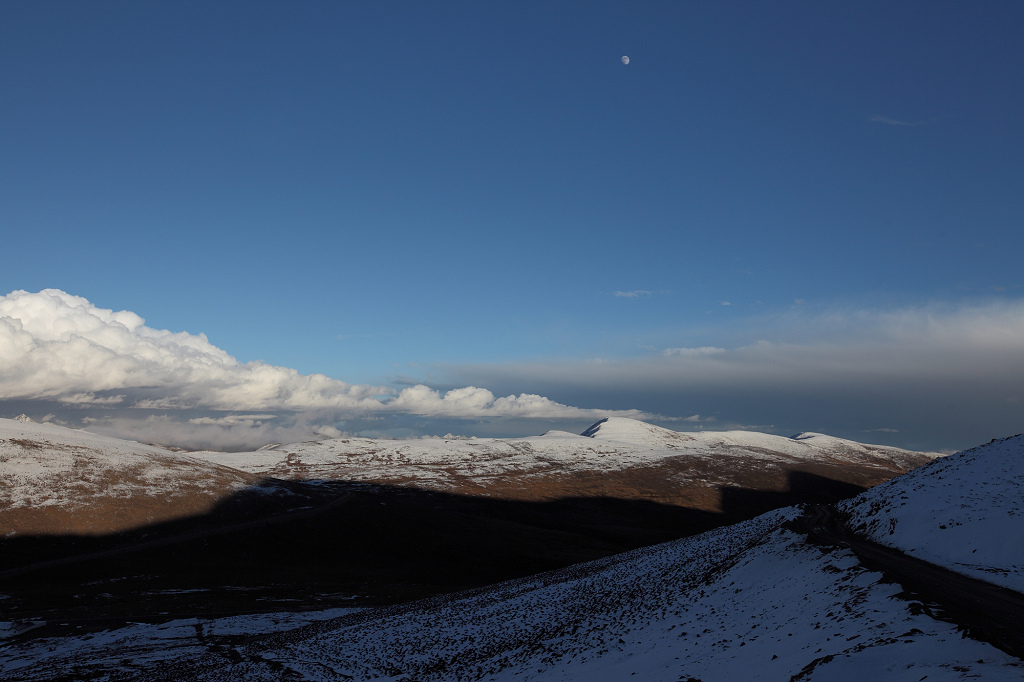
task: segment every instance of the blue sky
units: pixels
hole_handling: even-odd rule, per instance
[[[1022,395],[1005,376],[1022,356],[1024,208],[1023,6],[1018,3],[313,3],[127,3],[19,2],[0,7],[0,224],[5,242],[0,294],[56,288],[104,309],[133,311],[152,329],[201,334],[233,357],[393,390],[422,383],[440,391],[475,385],[501,395],[528,393],[587,409],[640,410],[670,420],[702,415],[688,426],[810,430],[919,447],[965,447],[1024,427]],[[700,382],[668,360],[698,362],[678,349],[715,348],[733,353],[760,343],[800,347],[792,362],[829,346],[836,364],[857,357],[864,371],[904,354],[921,393],[900,397],[880,379],[878,395],[823,404],[826,381],[798,401],[755,372],[733,385],[717,373]],[[937,326],[960,340],[936,367],[1002,358],[1004,371],[978,366],[976,394],[989,387],[1000,397],[957,429],[930,407],[902,417],[895,413],[942,391],[942,405],[968,409],[959,379],[912,363]],[[466,419],[451,427],[482,434],[538,431],[533,421]],[[425,433],[452,426],[425,418],[380,433]],[[857,394],[842,378],[818,369],[839,394]],[[0,398],[30,400],[46,397],[27,389]],[[981,318],[988,332],[966,333]]]

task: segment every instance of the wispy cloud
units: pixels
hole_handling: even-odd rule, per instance
[[[188,420],[190,424],[232,426],[239,425],[249,426],[260,425],[265,421],[276,417],[272,414],[259,414],[255,415],[237,414],[218,417],[205,417],[193,418]]]
[[[625,298],[636,298],[649,296],[653,294],[654,292],[647,290],[635,290],[631,291],[615,291],[613,295],[616,297]]]
[[[127,396],[119,395],[99,396],[94,393],[77,393],[70,395],[66,395],[59,398],[59,402],[66,405],[93,406],[112,406],[122,404]]]
[[[889,117],[876,115],[869,118],[870,122],[896,126],[905,126],[912,127],[932,124],[937,120],[933,118],[919,121],[904,121]]]
[[[727,352],[725,348],[705,346],[704,347],[688,348],[684,347],[676,348],[666,348],[661,351],[662,355],[667,357],[676,356],[691,357],[713,355]]]

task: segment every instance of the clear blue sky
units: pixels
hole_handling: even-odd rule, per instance
[[[135,311],[153,328],[198,333],[243,362],[255,360],[355,383],[484,386],[497,394],[528,392],[582,407],[644,410],[670,418],[712,413],[720,423],[783,428],[828,427],[852,437],[875,428],[908,429],[872,420],[805,424],[797,404],[777,417],[731,410],[727,397],[705,407],[699,396],[622,387],[610,377],[598,387],[542,368],[580,368],[593,359],[622,366],[666,358],[672,348],[743,348],[761,341],[831,343],[847,336],[852,320],[949,316],[955,326],[975,310],[1003,306],[998,329],[1016,328],[1024,292],[1024,4],[1016,2],[284,3],[223,2],[8,2],[0,6],[0,224],[4,240],[0,293],[58,288],[103,308]],[[998,424],[1011,429],[1019,409]]]

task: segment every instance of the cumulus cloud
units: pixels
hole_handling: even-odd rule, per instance
[[[462,388],[449,391],[442,396],[440,392],[421,385],[405,388],[388,406],[420,415],[458,417],[563,418],[587,418],[600,419],[609,414],[608,410],[588,410],[557,403],[539,395],[529,394],[512,395],[496,398],[492,392],[486,389],[471,387]],[[618,410],[616,415],[638,418],[649,416],[637,410]]]
[[[303,375],[293,369],[258,362],[242,363],[210,342],[205,335],[148,328],[143,318],[132,312],[98,308],[83,298],[53,288],[36,293],[17,291],[0,298],[0,402],[42,401],[81,409],[119,409],[117,416],[90,416],[93,425],[104,424],[123,433],[130,422],[138,424],[126,411],[162,411],[184,415],[190,426],[223,436],[246,428],[292,436],[294,429],[324,435],[340,433],[332,421],[378,415],[416,415],[455,418],[516,418],[520,419],[601,418],[612,414],[642,416],[642,412],[580,409],[526,393],[497,398],[489,390],[470,386],[441,393],[420,384],[397,392],[389,387],[351,384],[319,374]],[[305,422],[294,417],[269,425],[276,413],[304,414]],[[166,423],[149,420],[149,433],[159,433]]]
[[[297,410],[315,408],[379,409],[382,403],[374,397],[388,392],[387,388],[347,384],[320,374],[300,375],[296,370],[255,362],[243,364],[209,342],[206,336],[148,328],[136,313],[98,308],[85,299],[50,288],[36,294],[18,290],[0,299],[0,399],[49,398],[70,403],[83,403],[89,395],[95,404],[113,398],[98,398],[96,393],[120,391],[120,402],[127,400],[128,390],[135,389],[135,405],[140,407],[191,408],[201,407],[224,410]],[[156,396],[145,395],[155,388]]]

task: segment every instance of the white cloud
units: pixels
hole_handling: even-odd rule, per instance
[[[190,424],[213,425],[229,426],[242,425],[249,426],[260,425],[266,420],[273,419],[277,415],[267,414],[258,414],[254,415],[231,415],[216,417],[202,417],[194,418],[187,420]]]
[[[25,398],[48,398],[74,403],[80,396],[102,392],[157,387],[159,396],[137,398],[140,408],[160,404],[169,408],[199,407],[226,410],[296,410],[327,407],[368,410],[380,409],[381,403],[374,396],[388,393],[387,388],[346,384],[320,374],[301,375],[295,370],[256,362],[242,364],[201,335],[152,329],[135,313],[97,308],[85,299],[52,288],[35,294],[18,290],[0,299],[0,399]]]
[[[632,291],[615,291],[613,295],[617,297],[630,298],[636,298],[644,296],[649,296],[654,292],[646,290],[636,290]]]
[[[61,397],[58,402],[68,405],[77,405],[100,406],[105,405],[109,406],[118,405],[124,402],[125,395],[98,396],[94,393],[79,393]]]
[[[221,428],[260,427],[274,415],[253,412],[317,413],[318,422],[304,425],[320,434],[332,433],[331,420],[401,414],[462,418],[600,418],[611,414],[641,416],[637,411],[609,411],[575,408],[530,393],[497,398],[488,390],[471,386],[440,393],[420,384],[397,392],[387,387],[350,384],[320,374],[304,375],[293,369],[258,362],[242,363],[209,342],[205,335],[152,329],[136,313],[98,308],[85,299],[52,288],[35,294],[19,290],[0,298],[0,400],[44,400],[79,407],[119,407],[139,410],[243,412],[239,414],[200,415],[190,418],[190,425]],[[119,420],[131,420],[122,413]]]
[[[314,428],[314,434],[326,438],[338,438],[344,436],[343,432],[336,428],[328,425],[325,425]]]
[[[91,432],[144,442],[171,445],[192,449],[241,450],[253,450],[269,443],[291,443],[317,438],[339,437],[342,432],[330,424],[321,423],[321,419],[330,419],[329,415],[315,415],[311,417],[300,413],[273,415],[273,419],[245,420],[233,415],[200,417],[183,420],[178,413],[166,413],[139,418],[139,412],[123,411],[118,413],[106,412],[80,419],[80,424]],[[66,426],[75,427],[73,422]]]
[[[560,418],[576,418],[599,419],[613,414],[638,418],[650,416],[636,410],[620,410],[616,411],[583,409],[560,404],[539,395],[523,394],[497,398],[487,389],[468,387],[449,391],[442,396],[440,392],[422,385],[406,388],[389,404],[391,408],[427,416],[464,417]]]
[[[705,346],[704,347],[688,348],[684,347],[676,348],[667,348],[662,350],[661,354],[666,357],[673,356],[678,356],[691,357],[712,355],[726,352],[726,349],[717,347]]]

